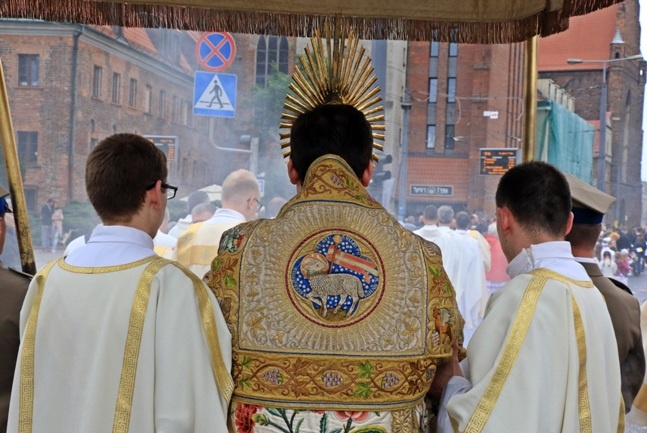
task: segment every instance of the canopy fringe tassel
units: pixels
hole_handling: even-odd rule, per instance
[[[286,13],[246,12],[191,7],[116,3],[107,1],[69,0],[2,0],[0,4],[0,17],[7,18],[38,19],[59,22],[72,22],[96,25],[112,25],[128,27],[169,28],[184,30],[211,31],[227,31],[237,33],[268,34],[311,38],[330,16],[303,15]],[[337,23],[351,27],[360,39],[425,40],[466,43],[507,43],[524,41],[536,35],[545,36],[567,30],[569,16],[582,15],[618,3],[620,0],[565,0],[562,9],[555,11],[543,11],[517,21],[505,22],[464,22],[402,19],[398,18],[373,18],[336,16]]]

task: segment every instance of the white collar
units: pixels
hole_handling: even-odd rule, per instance
[[[584,269],[580,264],[576,262],[572,254],[570,243],[566,241],[550,241],[524,248],[509,264],[506,270],[509,276],[513,278],[521,274],[526,273],[538,268],[545,268],[559,273],[567,277],[578,280],[585,280],[589,278]]]
[[[148,234],[141,230],[132,227],[117,225],[112,225],[108,226],[101,224],[94,229],[88,241],[88,244],[97,243],[105,243],[120,242],[134,244],[146,248],[154,249],[153,239]]]
[[[243,222],[247,220],[244,215],[236,210],[224,208],[219,208],[210,219],[206,220],[205,222],[213,223],[217,224],[230,221],[235,222]]]

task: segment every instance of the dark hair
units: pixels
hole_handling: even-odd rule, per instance
[[[507,207],[519,224],[528,230],[545,232],[555,236],[564,236],[571,210],[571,194],[566,178],[561,172],[551,165],[540,161],[530,161],[514,167],[504,174],[500,180],[496,194],[496,206],[500,208]]]
[[[424,219],[427,221],[433,221],[438,219],[438,208],[434,205],[427,205],[424,209]]]
[[[570,242],[574,246],[579,246],[589,248],[594,248],[599,238],[602,226],[601,224],[573,224],[572,229],[566,237],[566,241]]]
[[[193,209],[193,208],[200,204],[205,203],[210,203],[209,195],[204,191],[197,190],[197,191],[192,192],[189,196],[187,200],[187,206],[189,214]]]
[[[138,135],[126,133],[120,133],[108,137],[103,140],[91,151],[86,164],[86,189],[90,200],[97,213],[103,221],[120,221],[127,220],[140,209],[145,199],[146,188],[158,180],[165,182],[168,173],[165,154],[149,140]]]
[[[470,225],[471,219],[470,215],[467,212],[461,211],[455,215],[456,225],[457,229],[464,230],[468,229],[469,225]]]
[[[350,105],[338,104],[326,104],[318,106],[310,111],[298,116],[291,129],[291,150],[290,159],[302,182],[311,164],[319,157],[328,154],[334,154],[343,158],[350,166],[360,179],[371,160],[372,152],[372,129],[362,112]]]

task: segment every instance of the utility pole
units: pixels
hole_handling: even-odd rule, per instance
[[[398,210],[398,220],[403,222],[406,217],[407,197],[407,176],[408,154],[408,143],[409,115],[412,104],[408,92],[406,90],[400,107],[403,109],[403,120],[402,135],[399,176]]]

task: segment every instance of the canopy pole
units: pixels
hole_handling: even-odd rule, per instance
[[[23,272],[33,275],[36,273],[36,268],[32,245],[31,235],[29,229],[29,223],[19,163],[15,141],[2,63],[0,59],[0,139],[5,159],[9,189],[12,200],[13,213],[15,221],[18,244],[22,269]]]
[[[522,145],[522,157],[524,162],[530,161],[534,159],[535,150],[536,130],[537,91],[538,72],[537,61],[537,47],[538,37],[535,36],[525,42],[525,71],[524,84],[525,90],[524,101],[525,105],[524,110],[524,137]]]

